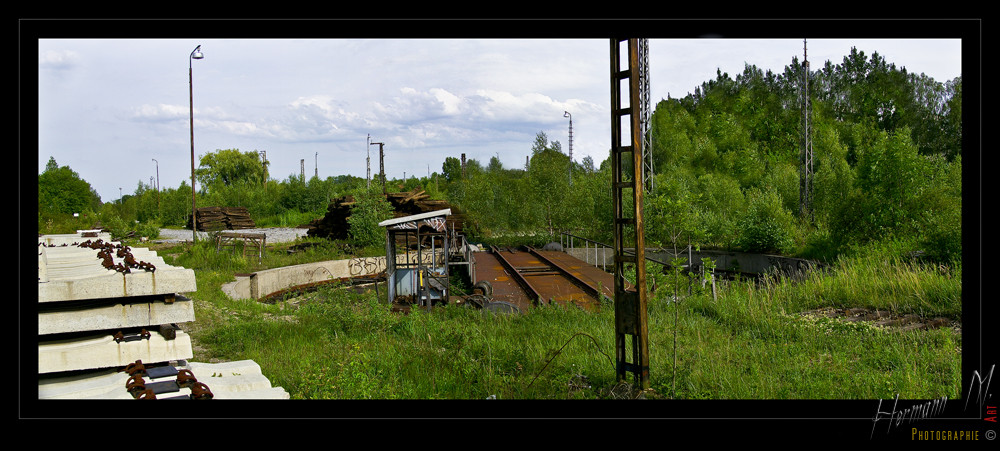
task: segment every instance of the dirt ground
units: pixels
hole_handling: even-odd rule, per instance
[[[822,308],[801,313],[805,315],[820,316],[842,319],[848,321],[864,321],[871,322],[878,326],[901,330],[923,330],[950,327],[960,330],[961,322],[942,317],[926,317],[915,314],[894,314],[884,310],[877,310],[862,308]]]

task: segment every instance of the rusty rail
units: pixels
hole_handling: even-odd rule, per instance
[[[595,299],[599,301],[602,297],[602,295],[598,289],[577,276],[571,273],[571,271],[560,264],[542,255],[537,250],[527,246],[528,252],[553,268],[561,275],[580,288]]]
[[[501,250],[495,246],[491,246],[491,250],[503,267],[509,272],[511,276],[522,288],[535,305],[542,301],[542,298],[538,291],[520,272],[512,263],[503,256]]]

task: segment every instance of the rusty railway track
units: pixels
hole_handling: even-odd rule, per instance
[[[561,252],[539,250],[528,247],[517,249],[492,247],[489,252],[480,254],[476,258],[477,272],[480,279],[488,281],[493,287],[493,299],[514,304],[523,311],[543,304],[574,305],[589,310],[597,310],[603,297],[613,298],[613,278],[610,274]]]

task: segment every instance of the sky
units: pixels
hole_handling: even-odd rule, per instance
[[[266,152],[272,178],[280,181],[300,173],[303,161],[307,178],[317,174],[322,178],[345,174],[365,177],[368,156],[372,174],[378,174],[378,146],[368,146],[369,141],[384,143],[386,176],[391,179],[440,173],[445,157],[476,159],[485,166],[494,155],[508,168],[522,168],[539,131],[569,151],[569,112],[573,124],[572,158],[578,162],[588,155],[599,165],[610,149],[610,48],[608,39],[574,38],[569,39],[335,38],[316,39],[228,38],[38,38],[38,173],[42,172],[50,158],[75,170],[108,203],[158,178],[160,188],[176,188],[183,181],[190,183],[191,159],[190,109],[193,104],[195,158],[220,149]],[[803,39],[670,38],[649,40],[651,102],[685,96],[721,70],[734,78],[748,64],[780,74],[793,58],[803,59]],[[838,65],[854,46],[868,55],[876,51],[889,62],[943,82],[962,75],[961,39],[819,39],[807,39],[808,58],[814,70],[828,61]],[[204,59],[192,60],[188,56],[200,44]]]

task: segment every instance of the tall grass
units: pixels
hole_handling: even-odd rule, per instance
[[[273,385],[284,387],[295,399],[604,399],[622,397],[614,366],[614,308],[608,303],[595,313],[571,307],[538,307],[525,314],[504,316],[452,305],[430,311],[416,310],[407,315],[391,313],[384,299],[377,299],[373,291],[359,293],[345,287],[326,286],[309,295],[272,304],[226,298],[219,288],[241,264],[194,246],[180,260],[205,262],[197,271],[196,327],[190,332],[197,346],[195,359],[256,360]],[[864,323],[804,314],[820,307],[883,309],[898,313],[919,313],[961,319],[961,266],[942,267],[898,259],[858,257],[839,260],[827,268],[798,279],[777,276],[724,283],[717,299],[696,283],[689,297],[684,289],[675,303],[667,280],[661,277],[648,305],[651,392],[647,397],[694,399],[846,399],[959,397],[962,335],[952,329],[898,331]]]

